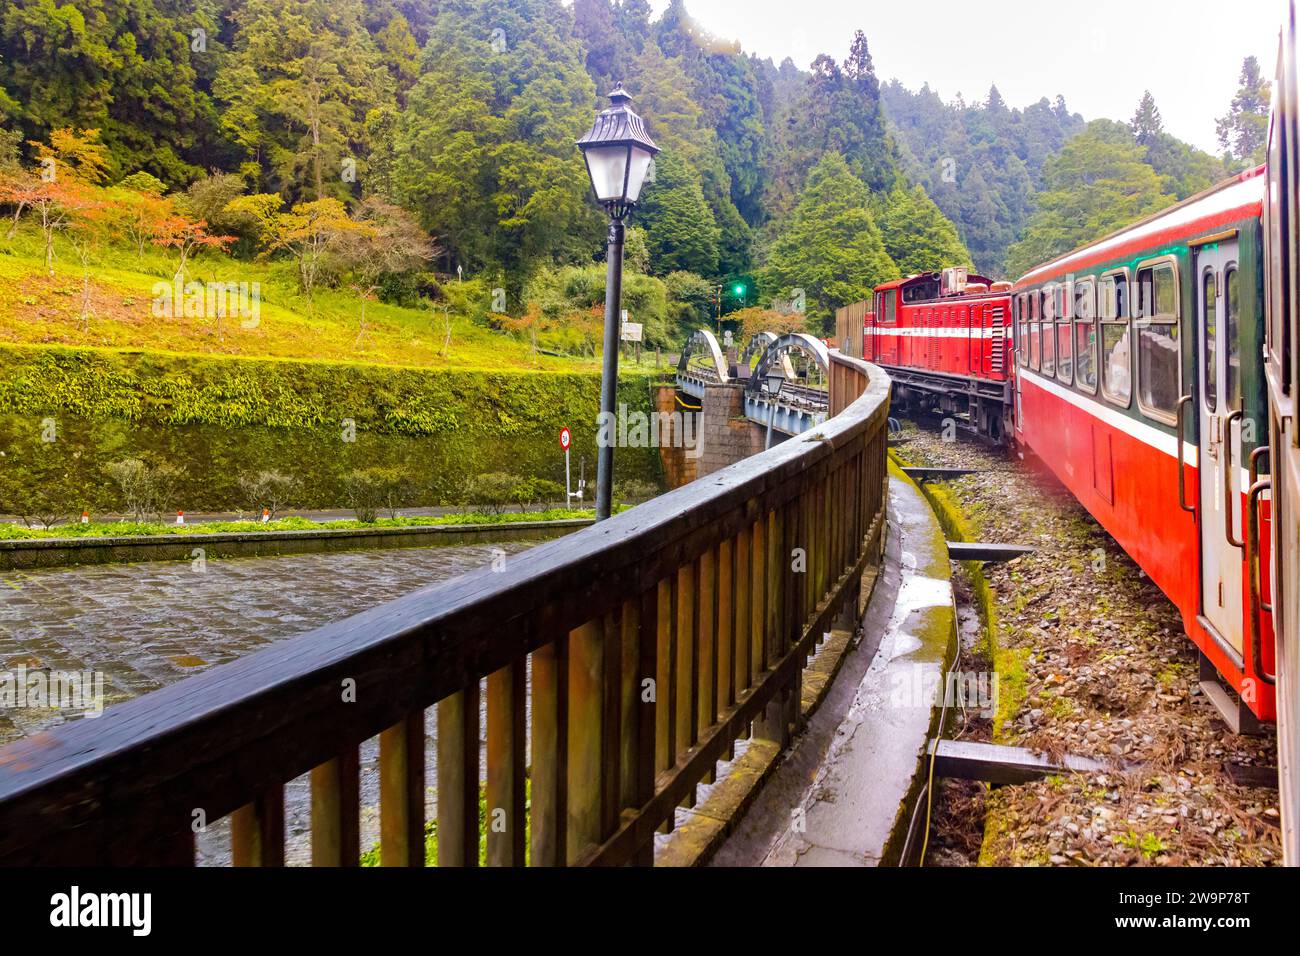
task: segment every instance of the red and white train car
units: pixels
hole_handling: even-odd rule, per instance
[[[1201,651],[1203,685],[1234,729],[1249,730],[1256,719],[1275,720],[1272,636],[1267,554],[1257,564],[1248,561],[1248,540],[1268,543],[1267,500],[1246,502],[1268,444],[1268,398],[1259,358],[1264,345],[1264,267],[1260,221],[1265,179],[1257,169],[1036,269],[1015,283],[1012,299],[1015,324],[1014,437],[1048,466],[1181,611],[1186,631]]]
[[[963,269],[947,269],[942,272],[917,275],[878,286],[864,328],[864,358],[887,368],[894,383],[893,400],[895,407],[953,415],[963,427],[1000,443],[1009,427],[1011,365],[1009,359],[1011,337],[1009,283],[994,283],[982,276],[968,276]]]

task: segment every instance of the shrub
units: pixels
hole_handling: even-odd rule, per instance
[[[649,482],[636,479],[627,479],[616,482],[612,491],[614,502],[618,504],[633,505],[657,497],[659,493],[659,489]]]
[[[137,458],[129,458],[109,465],[106,470],[120,488],[127,511],[138,521],[147,521],[151,516],[161,523],[164,512],[169,511],[178,484],[184,475],[184,469],[164,461],[149,463]]]
[[[499,472],[492,472],[471,477],[465,484],[463,494],[464,503],[490,514],[498,515],[504,512],[509,505],[520,503],[521,499],[526,503],[527,497],[531,492],[528,483],[516,475]]]
[[[349,506],[355,511],[358,521],[369,523],[376,521],[380,509],[388,511],[390,517],[396,518],[398,510],[410,503],[417,490],[417,484],[410,472],[400,467],[360,469],[349,473],[343,479],[345,497]]]
[[[279,510],[285,503],[289,495],[295,492],[297,483],[292,477],[276,471],[262,471],[240,477],[239,486],[245,500],[243,504],[256,515],[263,509],[267,510],[271,519],[275,518]]]
[[[366,469],[350,472],[343,477],[344,494],[349,507],[354,511],[357,520],[363,523],[372,523],[377,520],[379,510],[383,503],[386,481],[384,469]]]

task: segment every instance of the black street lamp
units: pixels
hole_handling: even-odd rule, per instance
[[[643,119],[631,108],[631,97],[619,83],[609,95],[612,105],[598,114],[591,129],[577,144],[584,157],[596,198],[610,217],[607,241],[607,277],[603,367],[601,397],[601,419],[611,432],[598,448],[596,521],[609,518],[612,508],[613,442],[620,321],[622,274],[625,231],[624,221],[639,199],[654,157],[660,151],[647,131]]]

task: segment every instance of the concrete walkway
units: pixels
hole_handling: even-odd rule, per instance
[[[927,772],[926,742],[938,729],[944,676],[956,648],[955,616],[946,543],[933,512],[915,485],[891,465],[888,536],[885,565],[864,619],[864,639],[849,654],[823,703],[710,865],[733,866],[867,866],[896,864]]]

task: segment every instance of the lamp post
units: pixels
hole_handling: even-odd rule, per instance
[[[779,366],[773,366],[768,369],[765,377],[770,403],[769,419],[765,442],[765,449],[769,449],[771,445],[774,420],[778,398],[785,381],[784,369]]]
[[[609,217],[607,240],[607,276],[601,404],[601,421],[612,426],[616,395],[623,256],[625,232],[624,221],[639,199],[654,156],[659,152],[642,119],[631,107],[631,97],[619,83],[609,95],[611,106],[598,113],[591,130],[576,143],[584,157],[597,201],[603,206]],[[614,450],[612,433],[598,446],[596,521],[607,519],[612,511],[612,483]]]

